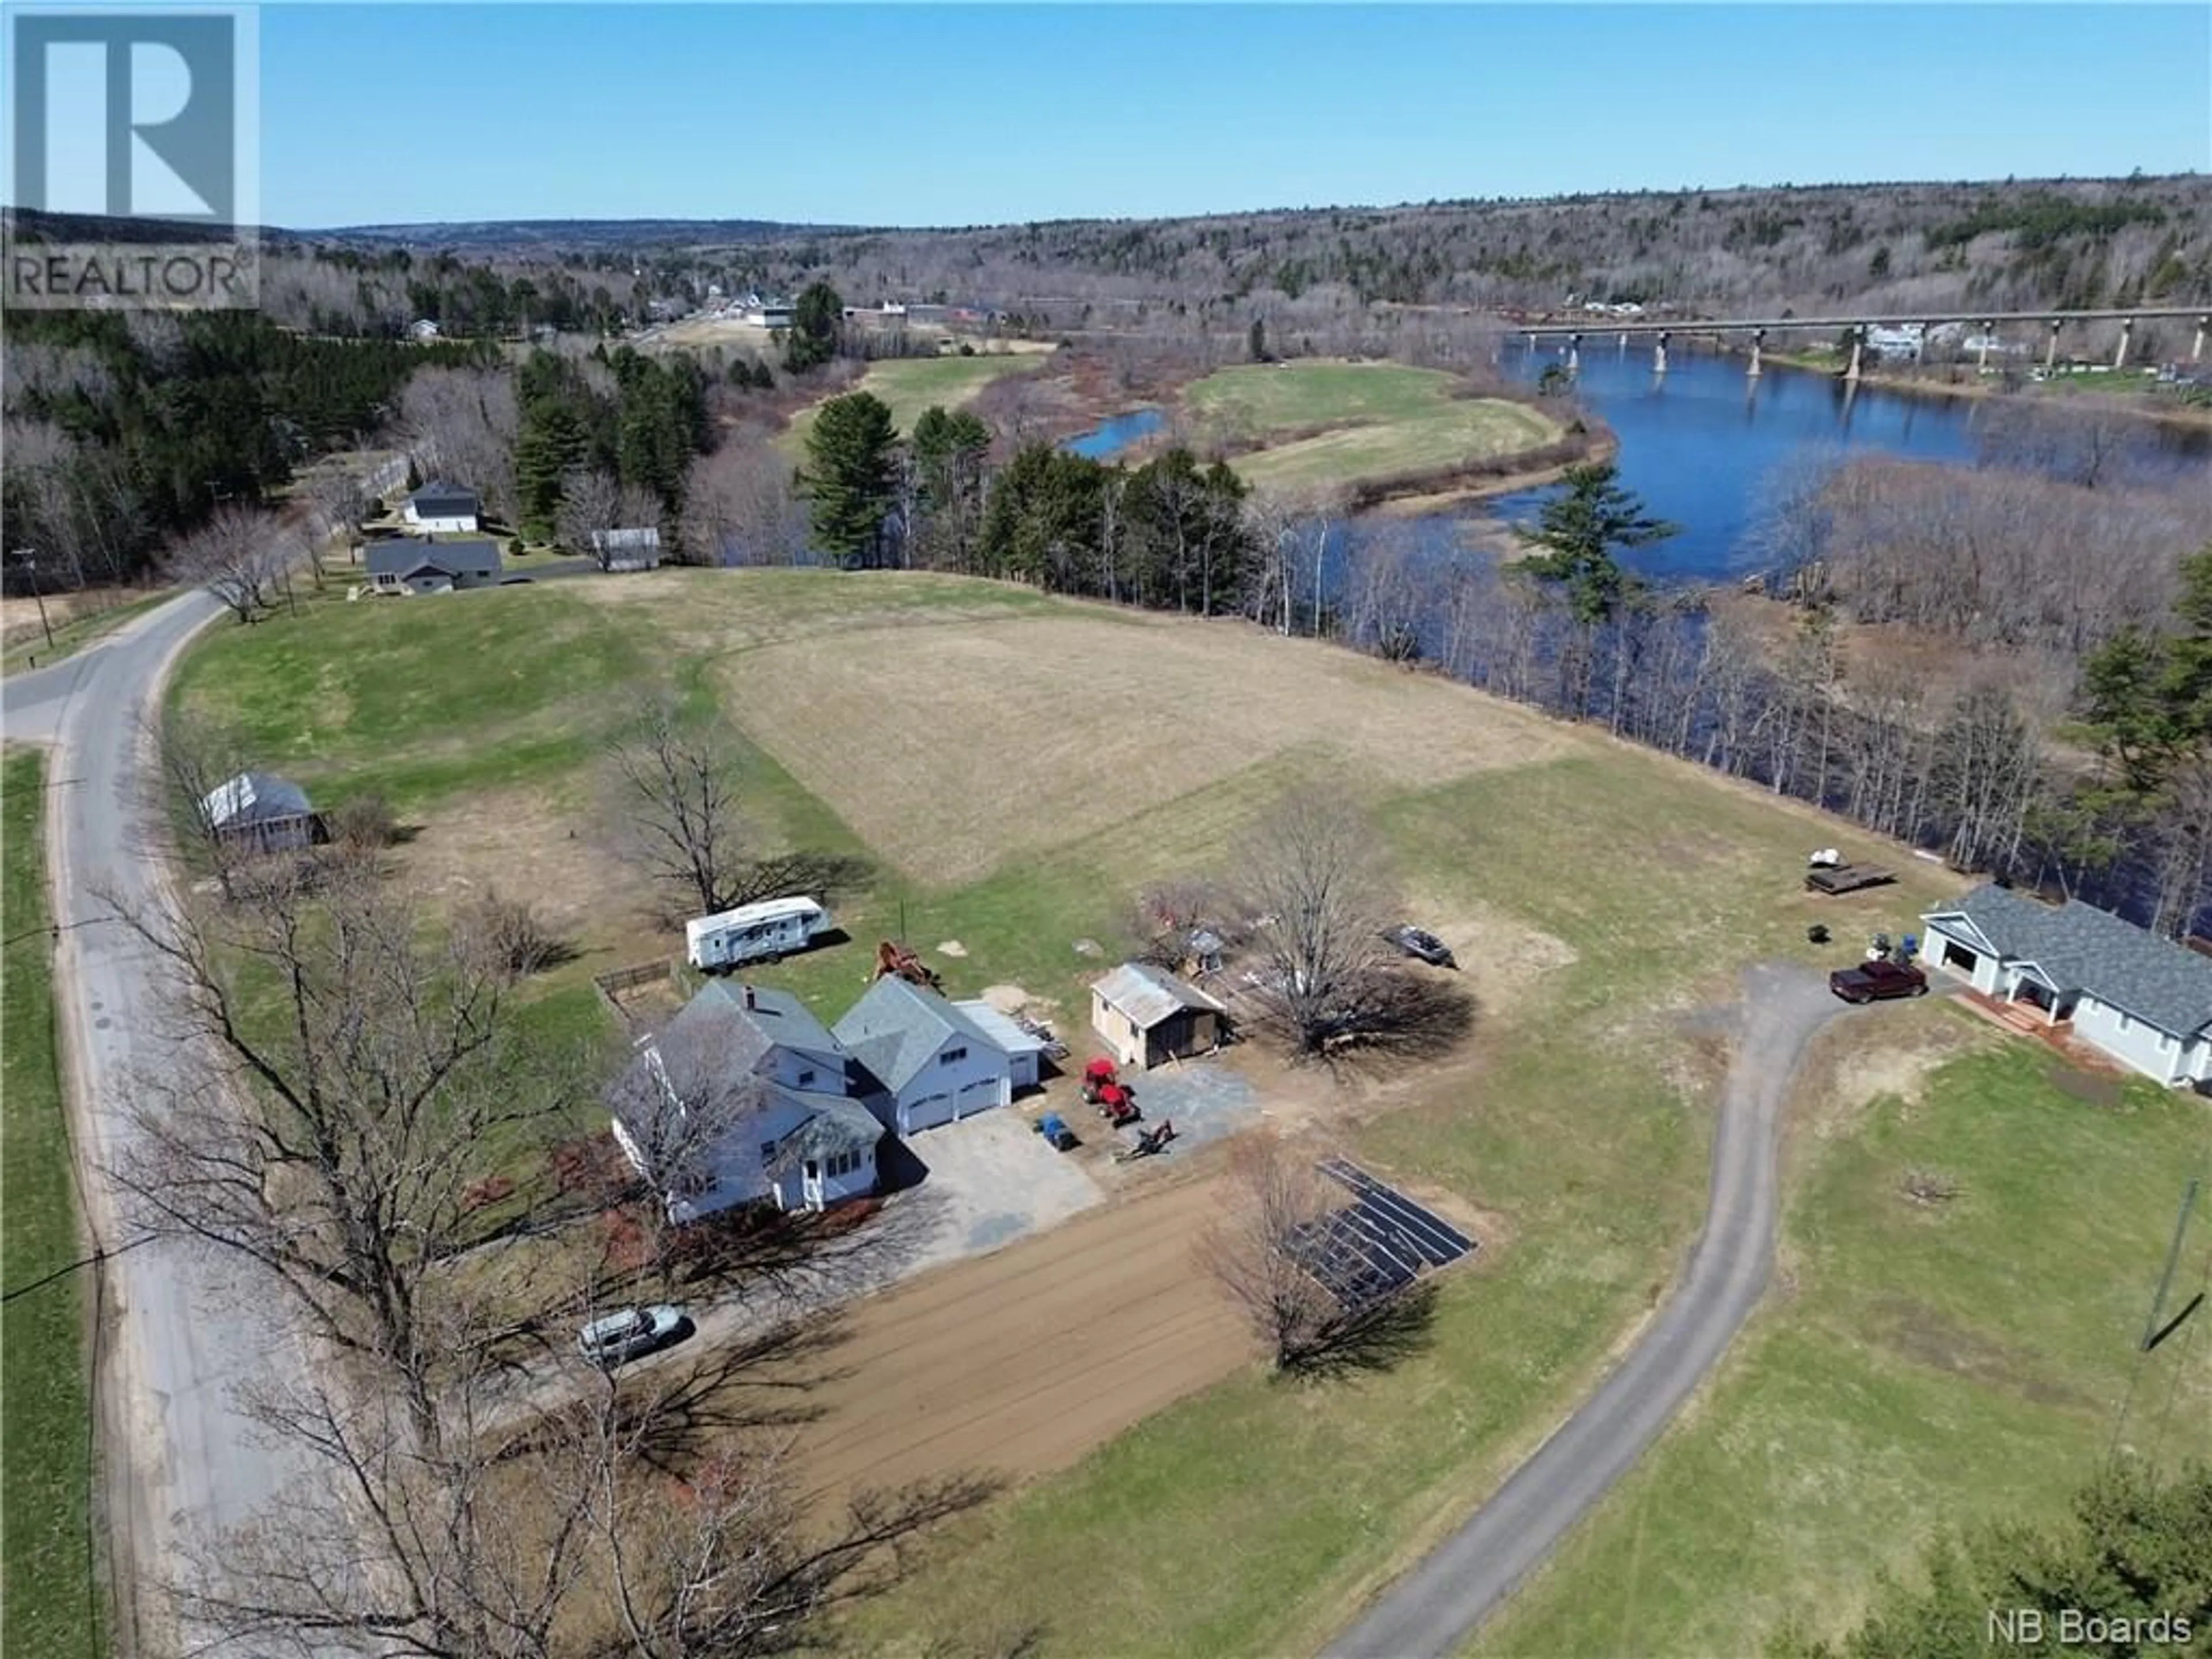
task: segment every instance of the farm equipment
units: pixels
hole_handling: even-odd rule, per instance
[[[878,964],[873,978],[878,980],[894,975],[915,985],[935,991],[941,991],[941,978],[908,945],[886,940],[879,942],[877,953]]]
[[[1048,1112],[1036,1122],[1036,1128],[1055,1150],[1064,1152],[1073,1150],[1080,1144],[1078,1138],[1057,1113]]]
[[[1119,1083],[1116,1067],[1112,1060],[1101,1057],[1091,1060],[1086,1066],[1081,1087],[1082,1098],[1117,1128],[1140,1117],[1131,1088]]]
[[[1170,1142],[1176,1137],[1171,1120],[1163,1120],[1160,1123],[1137,1133],[1122,1151],[1115,1154],[1115,1161],[1121,1164],[1163,1152]]]
[[[1065,1060],[1070,1052],[1067,1045],[1056,1037],[1048,1025],[1025,1014],[1014,1015],[1017,1024],[1028,1034],[1037,1038],[1043,1045],[1043,1052],[1047,1057],[1055,1061]]]

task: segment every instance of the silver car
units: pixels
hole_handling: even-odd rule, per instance
[[[651,1352],[677,1340],[690,1324],[684,1309],[669,1304],[639,1305],[605,1315],[586,1324],[578,1334],[578,1346],[585,1358],[603,1367],[611,1367]]]

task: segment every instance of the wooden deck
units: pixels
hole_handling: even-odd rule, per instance
[[[1961,984],[1955,994],[1961,1005],[2002,1028],[2042,1042],[2069,1064],[2086,1071],[2128,1076],[2129,1069],[2073,1036],[2071,1021],[2051,1022],[2042,1010],[2030,1004],[2002,1000]]]

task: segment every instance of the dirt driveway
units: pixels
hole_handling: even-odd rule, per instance
[[[801,1431],[800,1464],[820,1499],[833,1503],[858,1486],[889,1486],[934,1474],[994,1471],[1015,1480],[1060,1468],[1141,1419],[1255,1358],[1251,1339],[1213,1283],[1193,1267],[1193,1246],[1216,1210],[1218,1182],[1211,1170],[1142,1197],[1089,1211],[1043,1235],[910,1280],[848,1309],[840,1338],[805,1367],[829,1378],[811,1384],[806,1398],[823,1415]]]

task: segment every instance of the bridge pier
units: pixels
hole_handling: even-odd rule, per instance
[[[1978,355],[1978,372],[1986,373],[1995,323],[1984,320],[1980,325]]]
[[[1669,331],[1662,330],[1656,335],[1654,363],[1654,374],[1663,374],[1667,372],[1667,348]]]
[[[2212,323],[2212,318],[2199,317],[2197,321],[2190,360],[2192,363],[2201,362],[2208,325]]]
[[[1846,382],[1855,385],[1861,379],[1863,349],[1866,330],[1862,326],[1854,328],[1850,333],[1850,346],[1846,369],[1844,377]]]
[[[2049,323],[2050,333],[2044,361],[2044,368],[2046,378],[2055,372],[2055,363],[2059,339],[2063,325],[2063,319],[2053,319]]]
[[[1570,334],[1568,349],[1565,362],[1568,374],[1571,376],[1577,374],[1579,368],[1579,346],[1581,337],[1579,333]]]
[[[1765,330],[1755,329],[1753,333],[1747,378],[1756,379],[1762,374],[1761,361],[1762,348]]]
[[[2128,358],[2135,321],[2132,317],[2123,320],[2120,339],[2116,351],[2112,367],[2116,371],[2124,368]]]

